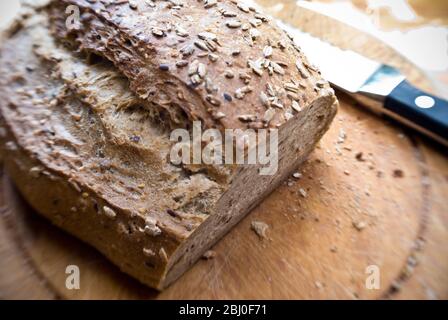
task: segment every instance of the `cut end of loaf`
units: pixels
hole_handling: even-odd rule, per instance
[[[197,261],[207,249],[213,245],[254,208],[282,182],[295,171],[300,164],[305,161],[323,135],[328,129],[337,111],[338,103],[333,94],[329,92],[316,99],[310,107],[312,111],[290,121],[279,129],[279,154],[280,154],[278,171],[276,175],[268,176],[259,175],[260,166],[247,166],[243,167],[216,205],[214,212],[191,236],[188,240],[181,245],[174,253],[168,266],[167,274],[158,286],[160,290],[167,287]],[[299,140],[295,137],[303,137]],[[252,188],[247,188],[248,184]]]

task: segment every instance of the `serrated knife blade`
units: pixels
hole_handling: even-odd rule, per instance
[[[295,42],[303,51],[311,62],[321,70],[323,77],[329,81],[334,88],[348,93],[363,105],[367,107],[376,113],[387,115],[414,129],[415,129],[448,147],[448,102],[441,98],[418,89],[406,81],[406,77],[393,67],[370,59],[353,51],[341,49],[300,30],[279,22],[280,26],[292,36]]]

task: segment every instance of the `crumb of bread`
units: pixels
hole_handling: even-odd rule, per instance
[[[339,132],[337,143],[339,144],[343,144],[345,141],[347,137],[347,135],[344,129],[342,127]]]
[[[404,172],[402,170],[398,169],[397,169],[393,171],[393,177],[397,178],[401,178],[404,177]]]
[[[294,178],[296,179],[300,179],[302,176],[303,175],[299,172],[295,172],[293,175]]]
[[[355,156],[356,160],[361,161],[359,162],[364,162],[365,160],[363,152],[358,152]]]
[[[354,226],[356,230],[361,231],[367,227],[367,223],[363,221],[358,221],[360,222],[353,222],[353,228]]]
[[[266,233],[269,228],[269,226],[265,223],[261,221],[252,221],[251,225],[251,229],[261,238],[259,239],[266,239],[267,237]]]
[[[209,260],[214,259],[217,255],[217,253],[216,252],[212,250],[209,250],[205,252],[202,257],[205,260]]]

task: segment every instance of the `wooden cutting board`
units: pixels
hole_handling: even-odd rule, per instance
[[[347,96],[339,94],[341,105],[339,113],[330,131],[305,165],[298,169],[303,175],[301,179],[292,179],[280,187],[251,213],[213,248],[217,255],[213,260],[201,260],[166,291],[159,293],[144,286],[122,273],[98,253],[76,239],[60,231],[35,214],[19,196],[5,173],[1,171],[0,199],[0,298],[139,299],[288,299],[315,298],[319,299],[424,298],[448,298],[448,164],[446,151],[420,137],[365,111]],[[300,25],[302,29],[338,45],[397,66],[417,85],[430,90],[430,84],[423,74],[399,55],[379,41],[330,18],[321,16],[311,11],[293,6],[291,2],[278,16],[293,25]],[[65,286],[67,265],[77,265],[80,269],[80,290],[68,290]],[[380,289],[366,289],[367,268],[373,265],[380,269]],[[254,220],[269,224],[268,239],[261,240],[249,227]]]

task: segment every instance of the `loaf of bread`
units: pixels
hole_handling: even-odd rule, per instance
[[[19,18],[2,36],[0,56],[0,140],[2,160],[7,171],[27,201],[41,214],[58,226],[93,246],[126,273],[153,288],[162,289],[170,284],[304,161],[328,128],[336,113],[337,102],[333,91],[314,66],[310,65],[289,36],[258,10],[239,1],[201,0],[63,0],[25,5]],[[169,157],[173,144],[170,134],[174,129],[192,130],[194,121],[200,121],[203,129],[214,128],[222,132],[227,129],[269,129],[278,131],[278,171],[270,175],[259,174],[262,164],[193,164],[173,164]],[[75,13],[72,28],[67,25],[68,14],[79,9],[79,20]]]

